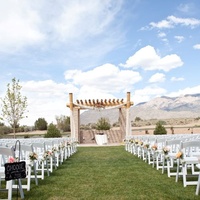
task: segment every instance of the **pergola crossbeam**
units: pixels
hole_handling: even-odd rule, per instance
[[[119,100],[120,99],[108,99],[110,100],[104,99],[105,100],[101,99],[98,99],[94,100],[96,99],[90,100],[91,99],[87,100],[77,99],[76,102],[77,103],[73,105],[76,106],[77,106],[81,108],[81,107],[90,106],[92,110],[94,108],[99,108],[114,107],[119,105],[124,106],[124,102],[123,99]]]

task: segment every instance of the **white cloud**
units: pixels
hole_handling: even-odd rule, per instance
[[[175,54],[168,55],[162,58],[160,57],[152,46],[146,46],[137,51],[136,53],[127,60],[125,65],[120,64],[122,65],[122,66],[135,69],[140,67],[144,69],[145,70],[158,70],[169,71],[172,69],[179,67],[183,65],[183,63],[180,57]]]
[[[151,28],[166,29],[166,28],[168,29],[173,28],[177,25],[187,26],[188,27],[195,28],[195,27],[200,25],[200,21],[199,19],[191,18],[181,18],[173,16],[168,16],[166,19],[158,22],[151,22],[149,25],[151,26],[146,28],[146,29]]]
[[[169,42],[167,38],[162,38],[162,41],[166,44],[170,43]]]
[[[62,45],[62,49],[66,44],[72,54],[66,56],[68,57],[75,54],[79,54],[79,56],[94,54],[94,47],[96,55],[102,55],[112,50],[113,48],[122,43],[124,35],[123,36],[123,31],[120,30],[120,26],[123,20],[116,24],[116,19],[121,10],[123,2],[120,0],[116,2],[111,0],[105,1],[98,0],[94,1],[90,0],[86,1],[81,1],[77,0],[69,1],[57,0],[56,3],[51,1],[46,0],[42,1],[38,0],[34,1],[28,0],[22,2],[19,0],[8,0],[4,1],[1,1],[0,12],[0,51],[8,53],[12,53],[21,50],[23,50],[28,47],[34,47],[37,45],[42,44],[42,46],[36,46],[43,50],[48,50],[49,47],[58,48],[58,46]],[[84,48],[79,46],[84,45]]]
[[[166,33],[162,32],[159,32],[157,36],[157,37],[161,39],[161,41],[163,41],[167,46],[169,43],[169,42],[167,38],[165,37],[167,36]]]
[[[185,13],[189,12],[190,8],[190,5],[188,4],[181,4],[178,6],[178,10]]]
[[[176,92],[169,93],[167,96],[176,97],[177,96],[189,94],[195,94],[200,93],[200,85],[198,85],[194,87],[189,87],[179,90]]]
[[[193,16],[194,14],[198,13],[198,8],[192,1],[191,3],[181,4],[179,5],[177,9],[179,9],[177,10],[185,14]]]
[[[159,32],[158,34],[158,38],[159,37],[161,38],[166,37],[166,33],[162,32]]]
[[[192,47],[195,49],[200,49],[200,44],[197,44]]]
[[[153,22],[150,23],[150,27],[155,28],[160,28],[158,29],[167,28],[173,28],[173,24],[169,21],[167,20],[163,20],[157,23]]]
[[[61,40],[69,40],[73,39],[82,38],[82,39],[88,36],[98,35],[104,32],[113,21],[120,8],[122,3],[121,1],[115,2],[108,0],[110,1],[101,1],[99,0],[95,1],[89,0],[84,2],[78,1],[70,1],[66,2],[63,6],[63,9],[61,15],[57,18],[53,24],[54,28],[58,35]]]
[[[134,84],[142,80],[142,78],[139,73],[131,70],[121,70],[117,67],[115,65],[109,64],[105,64],[101,66],[100,66],[88,71],[74,70],[69,70],[65,72],[65,78],[68,82],[69,83],[75,86],[80,88],[79,98],[87,98],[93,96],[93,98],[98,96],[102,96],[104,98],[110,94],[114,94],[127,91],[126,92],[130,90]]]
[[[174,38],[179,42],[177,43],[181,43],[185,38],[182,36],[174,36]]]
[[[34,125],[34,122],[39,118],[44,118],[46,119],[48,123],[55,122],[55,117],[56,115],[60,116],[61,114],[69,116],[69,110],[66,106],[66,104],[68,100],[68,94],[67,87],[68,89],[70,88],[66,85],[61,83],[57,83],[51,80],[48,80],[44,81],[33,81],[23,82],[21,83],[22,87],[22,91],[21,92],[22,96],[26,96],[28,100],[28,106],[27,110],[29,111],[27,114],[28,118],[23,119],[20,123],[22,126],[23,124],[30,125]]]
[[[1,1],[0,12],[0,51],[6,52],[19,50],[20,49],[28,45],[36,44],[44,40],[45,39],[45,35],[40,31],[41,20],[36,10],[35,11],[31,5],[30,5],[28,1],[23,1],[17,0],[11,1],[13,0],[8,0],[6,1]]]
[[[173,82],[178,81],[184,81],[185,79],[181,77],[177,78],[178,77],[173,77],[172,76],[171,81],[175,81]]]
[[[100,89],[101,88],[95,88],[97,87],[87,85],[83,85],[80,89],[78,94],[77,99],[112,99],[116,98],[114,94],[113,93],[109,93],[105,91]],[[107,87],[109,87],[108,84]]]
[[[65,115],[70,116],[69,109],[65,106],[69,101],[68,93],[73,93],[74,101],[77,99],[104,99],[117,98],[114,94],[125,93],[128,91],[130,91],[134,84],[142,79],[139,73],[129,70],[121,70],[117,67],[111,64],[106,64],[95,68],[89,71],[84,72],[79,70],[69,70],[65,72],[66,84],[61,83],[57,83],[51,80],[41,81],[35,81],[21,82],[22,88],[22,95],[28,97],[28,118],[21,120],[20,125],[34,125],[34,122],[39,118],[45,118],[49,123],[56,122],[55,116]]]
[[[193,28],[200,25],[200,21],[199,19],[191,18],[179,18],[174,16],[171,16],[167,17],[168,20],[175,25],[179,25],[188,26],[192,28]]]
[[[164,95],[166,94],[166,90],[165,89],[154,85],[149,85],[151,86],[148,86],[142,89],[136,90],[135,89],[134,95],[130,98],[133,99],[135,105],[136,104],[137,104],[141,102],[145,102],[148,101],[153,98]]]
[[[163,82],[165,81],[165,75],[162,73],[157,73],[152,76],[151,77],[149,80],[150,83]]]

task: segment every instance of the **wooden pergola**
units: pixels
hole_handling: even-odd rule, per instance
[[[98,110],[109,109],[119,109],[119,114],[122,120],[121,119],[120,127],[124,136],[128,136],[131,135],[131,129],[130,112],[130,108],[133,104],[130,99],[130,92],[127,92],[127,97],[125,102],[124,99],[101,99],[77,100],[73,103],[73,94],[69,92],[69,103],[67,103],[67,107],[71,108],[70,109],[70,119],[71,133],[71,137],[74,138],[79,141],[80,137],[80,110],[83,109],[94,109]]]

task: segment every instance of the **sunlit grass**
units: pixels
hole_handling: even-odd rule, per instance
[[[32,182],[30,192],[25,191],[25,199],[30,200],[59,200],[88,199],[95,200],[93,199],[118,200],[132,199],[135,200],[144,199],[159,200],[196,199],[200,199],[200,197],[195,195],[196,186],[188,186],[184,188],[181,179],[177,184],[174,177],[168,178],[167,175],[162,173],[146,163],[139,158],[125,151],[123,146],[119,146],[115,147],[79,147],[78,152],[71,157],[60,166],[48,178],[46,175],[45,180],[39,180],[39,185],[37,186]],[[12,199],[16,198],[15,193]]]

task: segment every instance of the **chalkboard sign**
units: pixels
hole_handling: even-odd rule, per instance
[[[26,162],[24,161],[20,161],[22,162],[6,163],[5,164],[5,179],[6,181],[13,180],[23,178],[27,177],[26,176]]]

